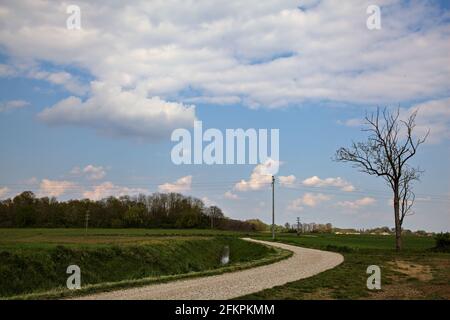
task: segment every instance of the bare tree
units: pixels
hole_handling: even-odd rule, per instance
[[[211,224],[211,229],[215,228],[214,227],[214,221],[216,220],[220,221],[219,220],[224,218],[224,215],[221,209],[216,206],[210,206],[210,207],[206,209],[207,214],[210,218]]]
[[[423,172],[418,168],[411,167],[408,162],[416,153],[419,146],[424,143],[428,135],[428,132],[423,138],[414,139],[413,133],[417,111],[413,112],[406,121],[400,119],[400,113],[398,108],[396,112],[391,112],[386,108],[380,113],[379,107],[376,112],[364,118],[368,127],[362,131],[368,132],[369,136],[367,142],[353,142],[351,148],[341,148],[336,152],[335,159],[341,162],[350,162],[362,172],[384,178],[391,189],[393,193],[393,201],[395,221],[396,245],[396,250],[401,250],[402,246],[402,225],[405,217],[412,214],[412,207],[414,203],[415,196],[412,190],[412,185],[415,180],[419,180],[420,176]]]

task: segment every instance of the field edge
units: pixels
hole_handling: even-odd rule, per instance
[[[239,263],[229,266],[209,270],[185,273],[184,274],[170,275],[155,277],[149,277],[138,279],[126,280],[88,285],[78,290],[69,290],[65,288],[58,288],[47,291],[12,296],[4,297],[0,297],[0,300],[48,300],[61,299],[86,296],[94,293],[114,291],[120,289],[125,289],[139,287],[147,285],[169,282],[193,278],[204,277],[243,270],[274,263],[288,258],[294,255],[292,251],[279,248],[271,247],[275,252],[266,257],[252,261]]]

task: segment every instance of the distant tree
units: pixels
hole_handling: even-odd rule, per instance
[[[34,193],[30,191],[26,191],[16,196],[13,200],[13,204],[15,219],[15,224],[20,227],[28,227],[33,226],[36,221],[36,199]]]
[[[217,223],[219,219],[225,218],[224,217],[224,215],[221,209],[216,206],[211,206],[206,210],[207,212],[207,214],[210,218],[211,228],[214,228],[214,224],[215,222]]]
[[[412,185],[415,180],[418,180],[422,172],[419,168],[415,168],[409,165],[409,161],[416,153],[420,145],[424,143],[428,135],[417,139],[413,139],[413,132],[416,126],[415,122],[417,111],[412,113],[406,121],[400,120],[399,115],[399,109],[395,112],[390,112],[386,107],[380,115],[380,109],[365,118],[367,128],[362,130],[369,133],[368,141],[364,142],[353,143],[350,148],[340,148],[336,153],[335,160],[343,162],[350,162],[361,171],[370,175],[374,175],[383,178],[391,189],[393,193],[393,200],[395,227],[396,243],[396,249],[401,251],[402,245],[402,241],[401,237],[404,218],[412,213],[411,211],[414,201],[415,196],[412,190]],[[404,127],[404,133],[400,130]]]
[[[213,218],[214,228],[225,230],[250,231],[256,230],[253,224],[237,220],[227,219],[221,209],[215,205],[206,209],[203,202],[199,199],[184,196],[178,193],[162,194],[158,193],[147,195],[112,197],[94,201],[89,199],[64,201],[60,202],[55,198],[37,198],[32,192],[26,191],[13,198],[0,201],[0,227],[40,227],[50,228],[73,227],[80,228],[84,227],[87,212],[89,212],[89,226],[93,228],[119,228],[123,227],[144,228],[206,228],[210,225]]]
[[[125,213],[123,219],[123,225],[126,227],[142,227],[142,226],[144,222],[144,216],[145,208],[141,206],[133,206],[128,209]]]
[[[249,219],[251,220],[247,220],[246,223],[252,224],[256,232],[257,231],[268,231],[269,229],[269,225],[265,224],[265,223],[258,219]]]
[[[426,236],[427,234],[427,232],[423,230],[418,230],[414,233],[417,235],[422,236]]]

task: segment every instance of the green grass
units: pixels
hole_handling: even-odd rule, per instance
[[[91,244],[96,244],[107,243],[105,244],[139,241],[149,238],[172,236],[188,237],[195,236],[241,236],[248,233],[205,229],[88,229],[87,234],[84,229],[69,228],[65,229],[59,228],[51,229],[53,228],[0,228],[0,247],[4,246],[20,244],[41,245],[56,243],[57,244],[78,244],[82,243]]]
[[[84,230],[78,229],[0,229],[0,297],[29,294],[62,289],[65,285],[68,276],[65,271],[70,264],[77,264],[81,269],[82,286],[101,288],[102,283],[114,288],[114,282],[122,282],[121,286],[135,284],[141,279],[156,281],[160,278],[211,272],[221,268],[220,258],[225,246],[230,246],[230,267],[242,267],[256,261],[264,261],[268,258],[278,259],[279,252],[269,247],[244,241],[226,232],[217,232],[204,230],[147,230],[140,229],[90,230],[88,237],[84,235]]]
[[[434,246],[433,238],[409,236],[404,239],[405,248],[400,254],[394,251],[394,238],[390,236],[360,235],[337,235],[327,234],[298,236],[291,234],[281,234],[277,236],[277,241],[300,246],[340,252],[345,258],[344,262],[337,267],[310,278],[305,279],[242,297],[244,299],[450,299],[450,254],[433,252],[429,250]],[[379,265],[382,272],[382,290],[375,292],[368,290],[366,286],[367,275],[366,270],[369,265]],[[271,241],[269,236],[259,236],[256,238]],[[411,267],[404,269],[400,268],[396,263]]]
[[[270,233],[245,233],[210,230],[113,229],[89,229],[87,236],[84,229],[0,229],[0,295],[4,298],[56,298],[130,287],[191,277],[204,276],[243,269],[273,262],[287,257],[290,253],[239,240],[240,236],[249,236],[263,240],[270,240]],[[300,246],[340,252],[346,259],[340,266],[315,276],[247,296],[242,298],[262,299],[450,299],[450,254],[433,252],[434,239],[426,237],[408,236],[404,238],[405,250],[399,254],[394,251],[394,240],[393,236],[313,234],[298,237],[294,234],[278,234],[277,241]],[[382,290],[378,292],[369,291],[366,287],[366,267],[373,264],[380,265],[382,272]],[[82,271],[82,290],[70,291],[64,288],[67,277],[66,269],[69,264],[78,264]],[[225,267],[220,266],[220,255],[225,245],[229,245],[231,250],[231,264]],[[409,264],[420,271],[412,274],[395,267],[397,262]],[[425,280],[420,275],[427,275]]]
[[[294,234],[279,234],[277,237],[277,241],[314,248],[323,249],[330,247],[340,248],[344,250],[348,248],[351,250],[359,250],[364,249],[393,251],[395,247],[395,240],[394,236],[370,235],[346,235],[324,234],[312,234],[302,235],[298,237]],[[435,243],[433,237],[403,236],[404,248],[407,251],[425,250],[433,247]],[[270,236],[261,234],[256,236],[261,239],[270,239]]]

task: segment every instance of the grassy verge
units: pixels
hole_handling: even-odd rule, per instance
[[[64,288],[57,288],[49,291],[8,297],[5,299],[24,300],[72,298],[100,292],[105,292],[136,287],[153,284],[161,283],[192,278],[216,275],[222,274],[228,272],[232,272],[256,267],[273,263],[287,258],[291,256],[292,252],[276,248],[275,250],[266,257],[252,261],[235,263],[228,266],[205,271],[192,272],[181,274],[156,277],[150,277],[139,279],[110,282],[84,286],[80,290],[70,291]]]
[[[95,243],[76,245],[72,243],[63,246],[49,243],[22,243],[13,247],[9,244],[0,247],[0,293],[1,298],[24,299],[42,299],[59,298],[162,282],[233,271],[273,262],[287,257],[290,253],[262,245],[248,242],[235,237],[218,236],[208,237],[166,237],[148,238],[144,241],[118,244]],[[82,289],[73,291],[66,289],[65,284],[67,278],[66,267],[76,263],[81,269]],[[230,264],[223,268],[219,260],[226,245],[230,248]]]
[[[393,239],[389,237],[365,236],[344,236],[320,235],[308,236],[282,235],[278,237],[278,241],[290,244],[339,252],[344,255],[345,261],[337,267],[310,278],[301,280],[246,296],[240,299],[297,299],[301,300],[330,299],[450,299],[450,254],[434,252],[430,250],[433,243],[432,239],[416,237],[405,239],[405,250],[397,254],[393,249]],[[369,265],[378,265],[381,269],[381,290],[377,291],[368,290],[366,286],[367,277],[366,270]],[[260,239],[268,240],[265,236]]]

